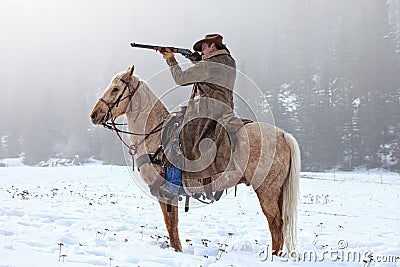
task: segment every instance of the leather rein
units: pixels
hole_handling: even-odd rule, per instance
[[[109,103],[102,98],[98,99],[103,102],[108,108],[107,112],[104,116],[102,126],[112,131],[114,131],[120,140],[128,149],[128,153],[132,156],[132,161],[133,169],[134,171],[134,157],[137,153],[137,149],[139,145],[143,143],[147,138],[163,129],[162,124],[163,126],[164,120],[156,126],[148,133],[137,133],[121,130],[117,126],[126,125],[115,122],[116,118],[112,116],[112,111],[114,107],[118,107],[119,103],[128,98],[130,102],[132,98],[141,86],[142,83],[139,79],[137,85],[132,91],[130,87],[130,82],[125,81],[122,79],[119,80],[126,85],[123,90],[114,103]],[[129,144],[123,140],[121,134],[125,134],[139,136],[143,136],[144,138],[136,144]],[[128,88],[129,92],[124,98],[124,95]],[[107,121],[111,118],[109,122]]]

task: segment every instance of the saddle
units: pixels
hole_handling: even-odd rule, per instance
[[[164,125],[163,130],[161,144],[158,150],[153,154],[146,154],[138,157],[136,161],[137,168],[146,163],[158,164],[164,168],[164,172],[159,175],[165,179],[157,179],[150,187],[151,193],[156,196],[160,196],[160,187],[166,182],[165,175],[167,168],[175,167],[178,168],[181,166],[182,153],[180,147],[180,131],[183,126],[183,121],[186,107],[182,107],[179,112],[171,113],[169,117]],[[214,190],[212,186],[213,178],[209,177],[210,178],[198,179],[187,179],[183,181],[178,194],[186,197],[185,211],[188,211],[189,197],[193,197],[201,202],[209,204],[220,199],[225,188],[224,189]],[[236,136],[236,132],[247,123],[251,123],[251,120],[234,117],[233,116],[225,126],[231,145],[231,152],[235,152],[235,147],[237,143]],[[162,152],[162,156],[160,158],[160,152]],[[236,183],[231,186],[237,185]],[[207,198],[209,202],[206,202]]]

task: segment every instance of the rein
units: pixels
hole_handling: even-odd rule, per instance
[[[132,170],[134,171],[135,164],[134,161],[134,157],[137,153],[137,150],[138,146],[142,144],[147,138],[163,129],[162,124],[163,126],[164,120],[160,123],[148,133],[139,134],[131,132],[121,130],[116,126],[121,124],[115,124],[115,118],[111,118],[111,123],[104,123],[103,126],[115,132],[118,137],[123,144],[128,148],[128,153],[131,155],[132,159]],[[125,134],[144,136],[144,138],[139,142],[138,143],[129,145],[128,143],[124,141],[120,133]]]
[[[143,143],[147,138],[163,129],[162,124],[163,126],[164,120],[156,126],[148,133],[137,133],[121,130],[116,126],[126,125],[114,122],[117,119],[112,116],[112,110],[114,107],[118,107],[119,103],[124,100],[129,98],[130,101],[134,95],[140,87],[141,83],[139,80],[136,87],[131,92],[130,87],[130,83],[121,79],[119,80],[125,84],[125,86],[123,90],[114,103],[109,103],[100,97],[100,101],[104,102],[108,108],[107,113],[103,116],[104,123],[102,123],[103,127],[107,128],[112,131],[114,131],[120,140],[128,149],[128,153],[132,156],[132,161],[133,169],[134,171],[134,157],[137,153],[137,149],[139,145]],[[128,143],[123,140],[121,134],[126,134],[138,136],[142,136],[144,137],[139,143],[129,145]],[[129,92],[127,96],[123,97],[127,88],[128,88]],[[111,116],[111,122],[107,122]]]

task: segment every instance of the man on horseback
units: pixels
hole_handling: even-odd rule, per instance
[[[190,58],[194,65],[183,71],[171,51],[161,52],[169,67],[173,78],[178,85],[193,85],[191,96],[189,100],[180,134],[180,145],[183,156],[182,163],[173,170],[167,170],[166,179],[168,181],[175,179],[173,183],[167,183],[159,189],[161,193],[170,197],[178,194],[179,178],[177,183],[176,178],[180,176],[182,170],[183,185],[187,185],[188,179],[194,179],[200,183],[209,199],[214,200],[212,194],[212,178],[224,172],[234,169],[231,159],[231,147],[229,137],[225,128],[228,122],[233,116],[233,91],[236,75],[236,64],[229,51],[222,41],[223,37],[218,34],[209,34],[194,44],[193,49],[196,51]]]
[[[93,124],[106,126],[115,131],[132,156],[137,155],[137,168],[144,183],[150,186],[151,194],[161,197],[159,201],[170,240],[170,245],[178,251],[182,251],[178,228],[178,208],[176,195],[184,194],[181,183],[186,192],[185,212],[188,207],[187,203],[190,196],[196,197],[205,192],[218,192],[242,183],[252,187],[257,195],[262,210],[267,219],[271,233],[273,255],[280,255],[285,244],[290,256],[296,252],[296,224],[299,182],[301,166],[300,150],[297,141],[292,135],[273,125],[261,122],[247,123],[241,119],[233,117],[232,89],[236,76],[235,63],[222,41],[222,35],[209,35],[195,44],[194,49],[202,52],[202,59],[194,62],[193,66],[183,72],[171,53],[163,53],[178,85],[193,84],[193,90],[184,117],[174,113],[170,114],[167,108],[145,83],[133,74],[134,66],[114,76],[101,97],[96,103],[89,116]],[[131,140],[130,144],[125,143],[119,134],[124,133],[116,127],[115,120],[125,114]],[[237,144],[231,153],[227,132],[235,132]],[[171,145],[177,156],[177,162],[164,160]],[[227,162],[230,154],[234,155],[234,168]],[[167,187],[171,184],[178,185],[171,190]],[[175,138],[178,142],[163,142]],[[166,166],[167,172],[165,179],[163,174]],[[174,131],[178,126],[182,131]],[[131,129],[139,130],[136,134]],[[179,158],[180,152],[185,154]],[[237,121],[243,121],[242,126]]]

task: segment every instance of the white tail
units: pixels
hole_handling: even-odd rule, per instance
[[[285,182],[283,189],[283,206],[282,210],[283,228],[283,233],[285,245],[289,253],[296,251],[297,229],[297,211],[298,201],[299,179],[300,175],[301,165],[300,151],[299,146],[295,138],[290,134],[285,132],[284,137],[286,141],[290,148],[291,154],[291,160],[289,172],[288,177]]]

